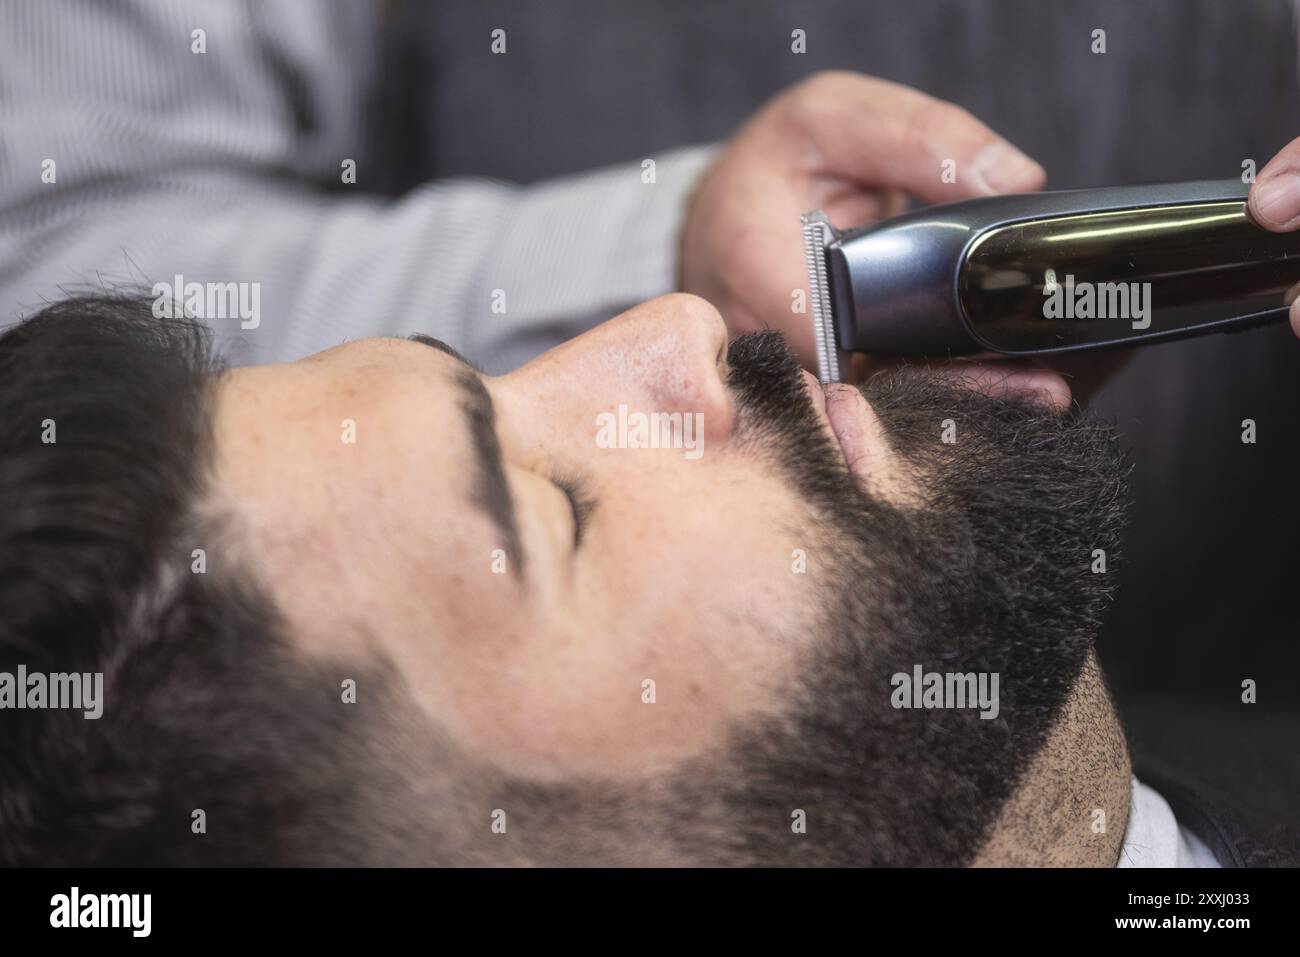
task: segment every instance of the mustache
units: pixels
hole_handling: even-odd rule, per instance
[[[727,348],[727,386],[734,398],[737,414],[735,432],[738,443],[770,459],[799,494],[811,504],[833,511],[843,509],[847,502],[863,498],[849,474],[837,444],[826,434],[804,381],[799,362],[778,331],[748,333],[734,339]]]
[[[743,334],[730,343],[727,352],[728,371],[726,385],[733,394],[740,416],[739,429],[781,434],[796,425],[816,424],[816,414],[803,383],[800,365],[781,334],[775,330]]]

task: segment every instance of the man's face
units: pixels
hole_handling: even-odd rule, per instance
[[[504,377],[485,377],[429,343],[384,339],[346,344],[294,364],[239,369],[224,375],[218,394],[213,502],[236,519],[234,559],[265,583],[284,612],[290,634],[306,652],[353,656],[368,646],[390,658],[423,708],[465,752],[529,778],[644,776],[711,751],[734,729],[783,712],[810,661],[846,641],[899,651],[889,668],[921,661],[933,642],[992,601],[998,622],[1016,624],[1000,582],[1011,576],[992,555],[983,572],[969,567],[989,528],[1009,530],[1010,567],[1046,543],[1064,548],[1085,573],[1089,556],[1067,515],[1058,531],[1028,534],[1013,506],[1022,493],[1033,517],[1060,503],[1034,500],[1043,468],[1052,494],[1075,505],[1088,495],[1064,487],[1083,443],[1024,465],[1024,424],[997,420],[1009,403],[972,396],[975,419],[963,419],[961,397],[904,371],[864,394],[849,386],[822,391],[773,336],[749,337],[727,347],[725,326],[713,308],[693,297],[670,296],[644,304]],[[968,376],[1049,408],[1026,414],[1051,436],[1068,392],[1059,376],[972,368]],[[663,447],[649,448],[638,417],[675,413],[682,427],[654,430]],[[945,444],[946,416],[955,416],[956,442]],[[946,474],[965,448],[964,476]],[[1094,490],[1098,476],[1080,475],[1079,491]]]

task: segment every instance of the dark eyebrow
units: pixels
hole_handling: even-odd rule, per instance
[[[477,464],[477,473],[472,500],[495,525],[503,538],[510,568],[519,572],[520,581],[524,581],[525,562],[516,517],[515,503],[506,478],[502,454],[495,427],[495,412],[490,395],[480,378],[477,368],[450,346],[432,337],[416,334],[407,338],[449,355],[465,367],[455,373],[454,378],[461,395],[460,408],[464,414]]]
[[[452,357],[470,369],[482,374],[482,369],[448,344],[427,334],[415,333],[405,337],[407,341],[415,342],[427,346]]]

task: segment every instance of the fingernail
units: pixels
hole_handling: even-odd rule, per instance
[[[1295,171],[1284,171],[1256,184],[1251,198],[1252,211],[1261,222],[1276,226],[1283,226],[1300,216],[1300,178]]]
[[[996,141],[982,149],[973,162],[972,174],[978,187],[989,193],[1003,193],[1034,188],[1044,175],[1042,166],[1006,142]]]

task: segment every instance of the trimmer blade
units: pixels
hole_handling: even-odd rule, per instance
[[[801,216],[807,270],[808,274],[811,312],[820,381],[824,384],[841,381],[826,262],[825,249],[836,238],[835,230],[821,210],[816,210]]]

